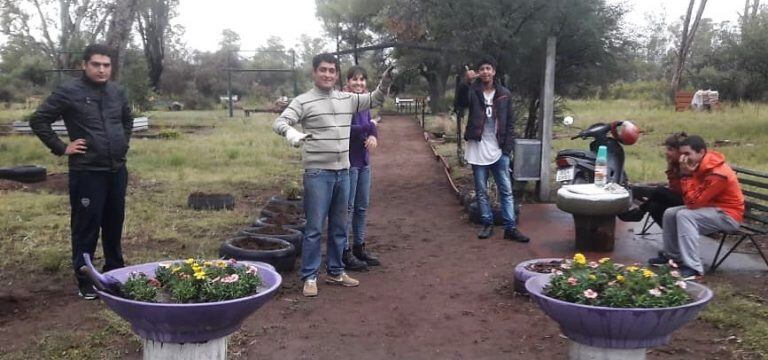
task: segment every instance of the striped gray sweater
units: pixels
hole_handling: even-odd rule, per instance
[[[287,130],[298,123],[302,126],[304,133],[313,135],[304,142],[302,152],[302,163],[304,169],[315,169],[338,170],[350,168],[349,149],[350,127],[352,115],[360,111],[379,106],[385,101],[386,90],[383,90],[380,84],[374,92],[358,94],[334,90],[330,91],[324,91],[316,87],[296,97],[273,123],[273,130],[278,134],[284,137]]]

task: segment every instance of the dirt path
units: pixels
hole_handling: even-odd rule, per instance
[[[518,262],[532,257],[527,245],[502,240],[500,230],[490,240],[477,240],[475,226],[468,223],[455,197],[451,194],[440,166],[425,143],[415,122],[403,117],[385,119],[380,128],[380,146],[372,158],[374,179],[368,221],[369,247],[382,258],[383,265],[366,273],[353,273],[362,282],[358,288],[338,288],[319,282],[319,297],[312,299],[302,297],[295,273],[285,276],[288,286],[282,295],[246,322],[246,328],[258,335],[247,350],[248,358],[273,359],[544,359],[567,358],[567,342],[560,337],[556,325],[542,314],[526,297],[516,296],[511,292],[512,268]],[[686,358],[694,354],[672,348],[658,354],[666,358]],[[696,339],[703,330],[699,330],[683,348],[696,348]],[[524,212],[522,230],[526,230],[526,218],[536,215]]]

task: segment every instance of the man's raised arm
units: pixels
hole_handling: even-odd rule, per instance
[[[352,109],[354,113],[380,106],[384,103],[389,88],[392,83],[394,75],[394,67],[388,67],[383,74],[380,83],[374,91],[369,93],[357,94],[353,99],[352,104],[354,108]]]
[[[302,133],[295,129],[294,127],[301,119],[303,115],[303,108],[298,99],[294,98],[288,106],[283,111],[279,117],[274,120],[273,129],[277,134],[285,137],[292,146],[297,147],[301,145],[302,140],[311,137],[311,135]]]

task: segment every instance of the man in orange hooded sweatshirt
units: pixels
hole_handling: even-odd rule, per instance
[[[673,207],[666,210],[663,217],[663,233],[664,251],[656,258],[649,259],[650,264],[666,264],[670,259],[680,264],[680,272],[683,277],[690,277],[704,274],[704,267],[698,252],[700,235],[712,234],[720,231],[731,232],[738,230],[739,224],[743,219],[744,207],[744,198],[735,173],[725,162],[725,158],[721,153],[707,149],[705,141],[699,136],[693,135],[680,142],[680,155],[681,184],[684,206]]]

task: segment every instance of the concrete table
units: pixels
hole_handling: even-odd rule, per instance
[[[557,191],[557,208],[574,215],[576,251],[584,251],[607,252],[612,251],[614,247],[615,223],[615,216],[629,209],[631,202],[630,193],[622,187],[615,184],[609,184],[604,187],[598,187],[593,184],[578,184],[574,185],[565,185]]]

